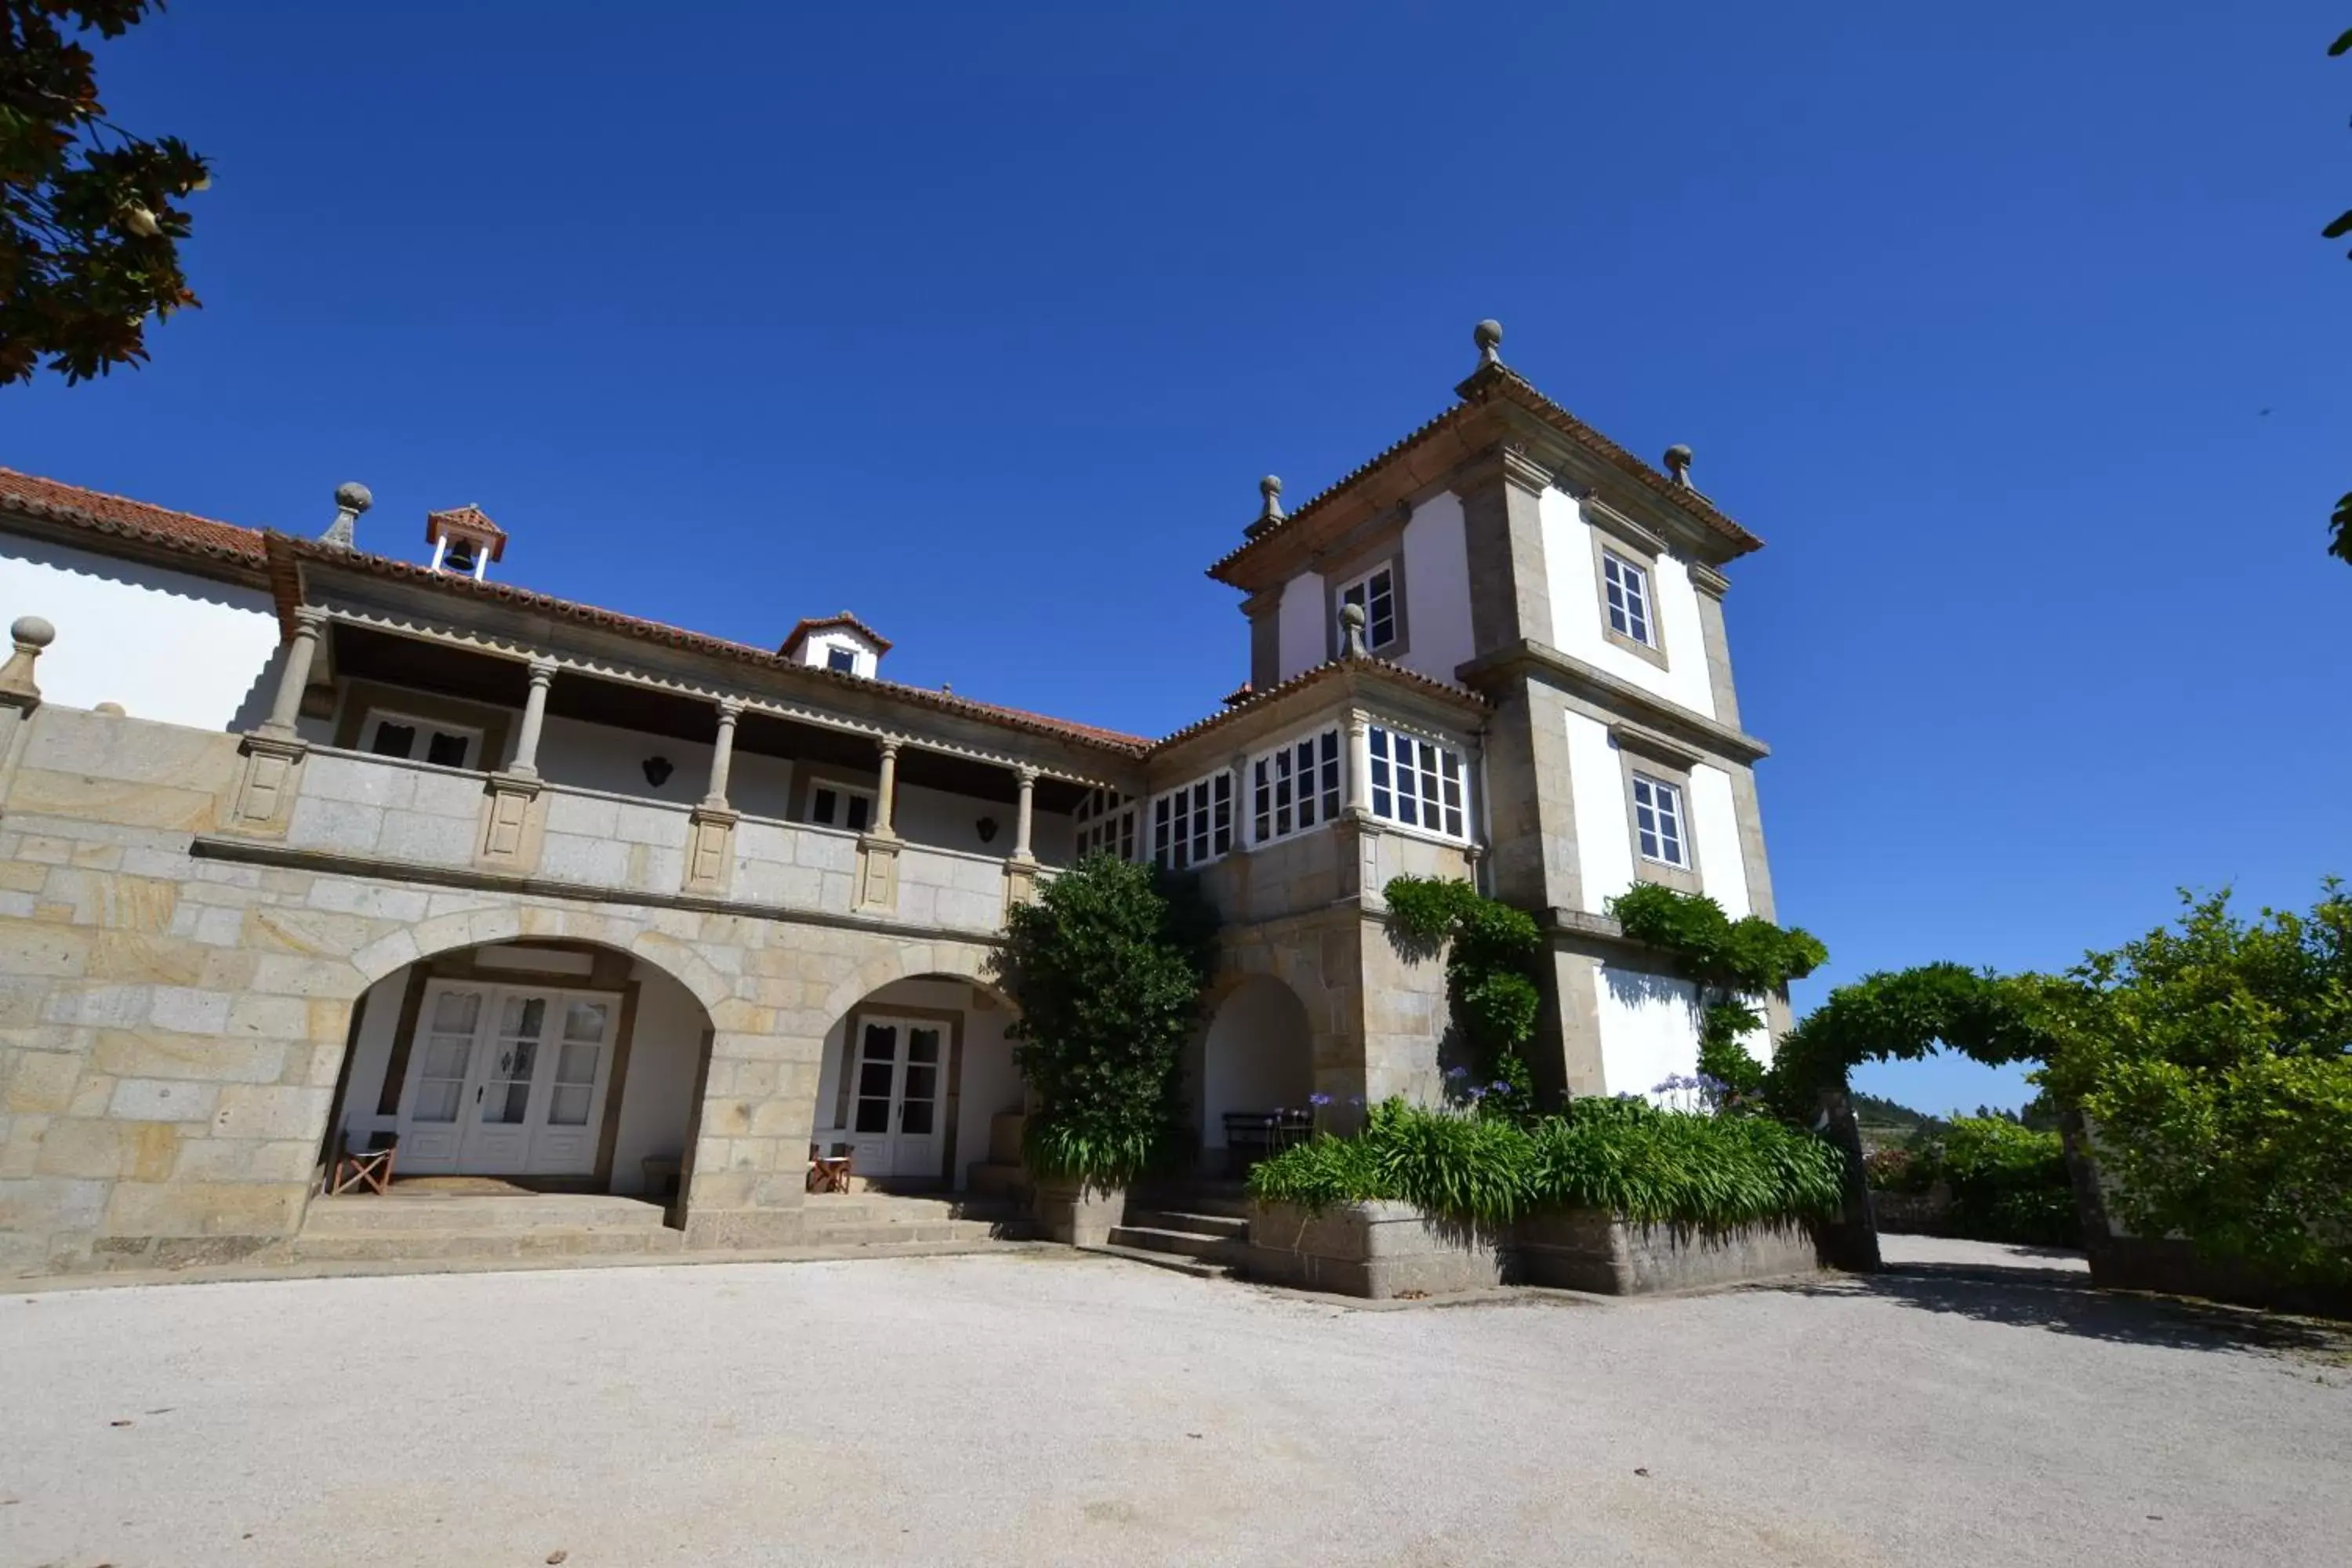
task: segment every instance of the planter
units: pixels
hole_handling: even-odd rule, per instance
[[[1820,1266],[1811,1229],[1801,1223],[1755,1224],[1717,1230],[1633,1223],[1601,1211],[1575,1210],[1526,1216],[1515,1228],[1517,1279],[1520,1282],[1612,1295],[1638,1295],[1784,1278],[1815,1272]]]
[[[1442,1219],[1406,1203],[1375,1202],[1332,1206],[1318,1213],[1288,1205],[1253,1205],[1250,1219],[1250,1245],[1244,1269],[1253,1279],[1372,1299],[1390,1299],[1404,1293],[1442,1294],[1489,1287],[1504,1282],[1508,1258],[1505,1238],[1488,1230]]]
[[[1111,1230],[1123,1222],[1126,1201],[1126,1190],[1085,1184],[1070,1177],[1037,1177],[1032,1207],[1048,1239],[1072,1246],[1098,1247],[1108,1243]]]

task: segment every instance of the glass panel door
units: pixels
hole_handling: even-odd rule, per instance
[[[530,1169],[530,1131],[536,1083],[544,1055],[543,1039],[554,998],[543,993],[500,991],[497,996],[463,1153],[467,1171],[488,1174],[522,1174]]]
[[[544,1174],[583,1174],[594,1172],[601,1141],[604,1102],[612,1089],[608,1082],[618,1003],[614,997],[567,993],[551,1000],[556,1011],[549,1026],[552,1037],[542,1069],[549,1080],[542,1113],[533,1137],[530,1170]]]
[[[474,1078],[482,1053],[478,1043],[488,1016],[491,993],[484,987],[443,984],[428,990],[411,1044],[411,1067],[400,1102],[400,1170],[412,1174],[444,1173],[458,1170],[465,1139],[464,1118],[473,1098]]]
[[[896,1176],[926,1180],[940,1175],[944,1150],[941,1136],[943,1080],[947,1061],[947,1034],[941,1024],[910,1022],[905,1025],[906,1054],[891,1169]]]

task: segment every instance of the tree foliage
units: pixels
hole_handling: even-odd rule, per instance
[[[2094,953],[2066,977],[2041,987],[2037,1013],[2053,1045],[2040,1078],[2059,1100],[2082,1110],[2092,1124],[2111,1208],[2139,1236],[2185,1235],[2210,1252],[2249,1259],[2291,1279],[2338,1284],[2352,1281],[2352,898],[2332,879],[2308,916],[2266,909],[2251,922],[2231,913],[2228,892],[2184,900],[2182,920],[2107,953]]]
[[[2352,493],[2347,493],[2337,501],[2331,519],[2332,536],[2328,553],[2352,564]],[[2339,239],[2352,234],[2352,210],[2348,210],[2336,217],[2323,232],[2324,238]],[[2332,58],[2352,52],[2352,30],[2347,30],[2335,40],[2327,52]]]
[[[1946,1047],[1994,1066],[2044,1058],[2051,1041],[2033,1021],[2032,1000],[2038,983],[2032,978],[2008,979],[1951,963],[1936,963],[1902,971],[1874,973],[1836,990],[1780,1041],[1770,1077],[1769,1093],[1783,1115],[1808,1116],[1822,1090],[1843,1090],[1849,1069],[1867,1060],[1917,1060]]]
[[[1024,1156],[1033,1170],[1117,1186],[1132,1180],[1157,1162],[1178,1119],[1180,1054],[1197,1021],[1215,949],[1215,920],[1192,881],[1099,854],[1044,883],[1037,899],[1008,910],[1006,944],[992,962],[992,973],[1019,1011],[1007,1034],[1015,1041],[1014,1062],[1037,1098],[1025,1131]]]
[[[1477,1084],[1474,1096],[1484,1113],[1523,1115],[1532,1111],[1532,1076],[1525,1057],[1542,1005],[1536,967],[1544,944],[1540,929],[1528,913],[1480,894],[1467,882],[1400,876],[1383,889],[1394,933],[1406,951],[1424,957],[1447,952],[1447,994],[1454,1026],[1469,1052]]]
[[[177,203],[207,184],[206,163],[176,137],[147,139],[128,133],[109,119],[99,97],[92,54],[72,33],[115,38],[161,5],[161,0],[0,0],[0,384],[31,380],[43,364],[74,383],[145,359],[147,321],[198,303],[183,273],[177,246],[189,235],[189,216]]]

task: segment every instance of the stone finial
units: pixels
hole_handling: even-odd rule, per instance
[[[35,663],[41,652],[54,641],[57,633],[51,622],[36,615],[19,617],[10,627],[15,650],[5,665],[0,665],[0,704],[26,710],[37,706],[42,698],[35,679]]]
[[[1343,657],[1349,659],[1360,659],[1370,656],[1365,643],[1366,612],[1362,605],[1351,602],[1342,605],[1339,614],[1343,637]]]
[[[1690,488],[1689,470],[1694,457],[1693,450],[1689,446],[1678,443],[1668,447],[1664,456],[1664,462],[1675,484],[1685,489]]]
[[[355,527],[358,517],[373,506],[372,493],[367,487],[355,481],[346,481],[337,487],[334,495],[338,510],[335,519],[320,537],[320,542],[349,549],[355,547]]]
[[[1269,475],[1258,481],[1263,501],[1260,515],[1244,531],[1246,538],[1255,540],[1287,520],[1279,500],[1283,483],[1278,476]]]
[[[1503,339],[1503,330],[1498,321],[1487,319],[1478,322],[1474,331],[1474,341],[1480,353],[1481,367],[1500,364],[1498,350]]]

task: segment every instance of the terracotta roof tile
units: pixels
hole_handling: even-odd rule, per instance
[[[1151,743],[1151,750],[1157,752],[1192,739],[1306,687],[1351,670],[1376,673],[1425,691],[1449,698],[1474,709],[1491,709],[1493,704],[1480,694],[1374,656],[1358,658],[1328,660],[1261,692],[1254,692],[1218,713],[1207,716]]]
[[[850,612],[845,610],[835,616],[801,619],[777,650],[789,657],[810,635],[822,630],[845,627],[854,631],[871,644],[878,653],[887,653],[894,645]]]
[[[188,551],[258,566],[265,561],[263,532],[253,530],[0,468],[0,504],[32,515],[71,523],[173,550]]]
[[[918,687],[803,665],[779,653],[595,606],[558,598],[509,584],[434,573],[425,566],[272,533],[269,541],[294,559],[416,583],[461,596],[485,598],[672,647],[772,669],[787,669],[801,677],[822,679],[910,700],[930,708],[1078,741],[1139,757],[1150,742],[1142,737]]]
[[[1690,513],[1742,554],[1762,547],[1763,541],[1726,514],[1701,492],[1675,482],[1539,392],[1517,373],[1498,364],[1480,371],[1458,388],[1465,399],[1422,425],[1289,512],[1282,521],[1253,537],[1212,564],[1207,574],[1219,580],[1233,563],[1265,542],[1284,537],[1331,500],[1433,436],[1464,421],[1495,397],[1503,396],[1535,413],[1556,430]]]
[[[437,544],[445,529],[464,536],[486,539],[489,542],[489,557],[492,562],[500,562],[509,535],[476,504],[468,503],[460,507],[427,512],[424,540],[429,544]]]

